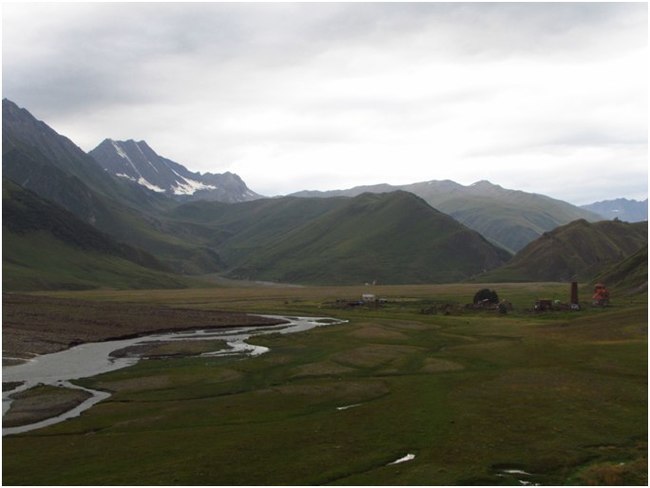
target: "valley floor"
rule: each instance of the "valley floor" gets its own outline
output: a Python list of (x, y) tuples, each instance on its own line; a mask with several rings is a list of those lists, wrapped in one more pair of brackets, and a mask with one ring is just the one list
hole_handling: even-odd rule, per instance
[[(240, 312), (338, 317), (350, 322), (291, 335), (267, 335), (253, 341), (271, 351), (252, 359), (202, 358), (187, 354), (143, 360), (135, 366), (77, 382), (83, 386), (112, 392), (112, 396), (78, 417), (51, 427), (3, 438), (3, 483), (38, 485), (97, 484), (260, 485), (278, 484), (411, 485), (606, 484), (647, 486), (647, 296), (635, 299), (613, 298), (611, 307), (598, 310), (587, 305), (579, 312), (532, 313), (532, 304), (536, 298), (567, 300), (568, 288), (565, 284), (497, 284), (497, 292), (515, 306), (509, 314), (466, 309), (479, 285), (457, 285), (373, 287), (236, 288), (119, 292), (103, 291), (3, 297), (3, 349), (16, 357), (65, 333), (65, 323), (86, 323), (54, 344), (60, 348), (75, 340), (98, 340), (78, 335), (79, 331), (120, 321), (132, 324), (109, 336), (134, 333), (139, 328), (174, 328), (192, 316), (198, 323), (241, 318)], [(357, 305), (362, 293), (374, 293), (382, 304)], [(21, 331), (32, 338), (31, 347), (22, 346)]]
[(74, 298), (55, 298), (44, 296), (3, 293), (3, 364), (25, 360), (37, 355), (55, 352), (81, 343), (103, 341), (111, 339), (131, 337), (161, 331), (238, 326), (260, 326), (277, 324), (276, 320), (252, 316), (244, 313), (194, 309), (145, 304), (113, 303), (104, 301), (82, 300)]

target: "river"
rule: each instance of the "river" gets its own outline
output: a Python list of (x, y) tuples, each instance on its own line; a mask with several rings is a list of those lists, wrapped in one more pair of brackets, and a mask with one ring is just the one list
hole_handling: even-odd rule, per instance
[(87, 389), (73, 384), (72, 380), (90, 377), (131, 366), (137, 363), (141, 358), (137, 356), (115, 357), (110, 354), (128, 347), (159, 342), (198, 340), (218, 340), (226, 342), (227, 348), (201, 354), (202, 357), (227, 356), (253, 357), (268, 352), (269, 348), (248, 344), (248, 340), (253, 337), (271, 334), (287, 334), (305, 331), (322, 326), (339, 324), (346, 321), (322, 317), (296, 317), (263, 315), (265, 317), (286, 320), (284, 324), (261, 327), (242, 327), (211, 329), (154, 334), (130, 339), (81, 344), (60, 352), (38, 356), (22, 364), (2, 367), (3, 382), (16, 382), (22, 385), (3, 393), (3, 416), (9, 410), (12, 401), (11, 395), (31, 388), (41, 384), (80, 389), (89, 392), (92, 396), (80, 405), (60, 415), (36, 423), (15, 427), (3, 428), (3, 436), (30, 431), (58, 423), (78, 415), (111, 395), (106, 392)]

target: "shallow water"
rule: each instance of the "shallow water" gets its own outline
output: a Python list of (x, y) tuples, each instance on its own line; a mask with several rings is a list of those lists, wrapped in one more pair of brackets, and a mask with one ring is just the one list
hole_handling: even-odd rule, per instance
[(85, 390), (93, 395), (90, 399), (64, 414), (39, 422), (17, 427), (3, 428), (3, 436), (37, 429), (60, 422), (79, 415), (84, 411), (111, 395), (107, 393), (83, 388), (70, 383), (71, 380), (85, 378), (120, 369), (136, 364), (142, 358), (138, 356), (112, 357), (111, 352), (133, 346), (156, 342), (199, 340), (220, 340), (226, 342), (227, 348), (202, 354), (203, 357), (228, 356), (254, 357), (269, 351), (266, 347), (253, 345), (245, 342), (252, 337), (277, 333), (287, 334), (305, 331), (316, 327), (337, 324), (344, 322), (329, 318), (266, 316), (270, 318), (285, 319), (288, 323), (273, 326), (259, 327), (239, 327), (223, 329), (210, 329), (149, 335), (130, 339), (82, 344), (60, 352), (38, 356), (23, 364), (2, 367), (3, 382), (24, 382), (15, 389), (3, 392), (3, 416), (9, 410), (12, 401), (11, 395), (41, 384), (60, 386)]
[(403, 457), (396, 460), (387, 464), (389, 465), (402, 464), (400, 463), (408, 462), (416, 458), (414, 454), (408, 454)]

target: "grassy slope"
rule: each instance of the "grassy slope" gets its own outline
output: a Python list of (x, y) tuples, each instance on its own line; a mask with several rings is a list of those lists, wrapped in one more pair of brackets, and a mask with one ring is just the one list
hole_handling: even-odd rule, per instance
[[(80, 417), (49, 429), (3, 439), (3, 479), (7, 484), (133, 484), (232, 485), (313, 484), (388, 485), (519, 484), (515, 477), (499, 477), (498, 466), (522, 469), (535, 475), (523, 479), (544, 484), (647, 484), (647, 305), (620, 303), (612, 309), (532, 316), (523, 311), (499, 317), (488, 313), (426, 316), (418, 312), (428, 299), (470, 298), (475, 286), (377, 287), (378, 293), (392, 300), (384, 309), (329, 309), (332, 298), (353, 296), (364, 288), (223, 290), (219, 295), (206, 291), (115, 293), (104, 295), (106, 300), (150, 300), (196, 307), (228, 306), (345, 317), (351, 323), (288, 336), (268, 336), (254, 341), (271, 347), (271, 353), (244, 361), (221, 359), (178, 359), (170, 361), (146, 361), (133, 368), (104, 375), (84, 383), (114, 391), (114, 396)], [(553, 285), (517, 285), (498, 291), (515, 302), (530, 302), (544, 289), (551, 294)], [(386, 466), (409, 452), (417, 456), (412, 462)], [(342, 411), (336, 407), (359, 405)]]
[(186, 281), (179, 277), (173, 277), (157, 259), (147, 253), (127, 245), (121, 244), (77, 218), (69, 212), (40, 198), (36, 195), (7, 180), (3, 180), (3, 286), (4, 290), (67, 289), (77, 289), (101, 287), (132, 288), (176, 288), (186, 286)]
[(376, 280), (382, 283), (451, 282), (499, 265), (507, 259), (508, 254), (488, 243), (484, 238), (427, 205), (424, 201), (407, 192), (395, 192), (388, 194), (365, 194), (343, 202), (319, 218), (300, 226), (269, 242), (232, 271), (230, 276), (300, 283), (357, 283)]
[(632, 294), (647, 291), (648, 279), (648, 250), (646, 246), (634, 254), (618, 262), (607, 269), (602, 273), (596, 276), (594, 282), (602, 282), (615, 289)]
[(429, 190), (426, 185), (414, 185), (413, 191), (433, 206), (450, 215), (469, 227), (479, 232), (487, 238), (514, 253), (518, 251), (545, 232), (559, 226), (581, 218), (593, 221), (600, 219), (597, 215), (562, 201), (541, 195), (506, 189), (486, 182), (480, 182), (474, 185), (460, 188), (462, 196), (456, 192), (448, 193)]
[(236, 265), (252, 253), (264, 248), (272, 241), (292, 230), (320, 217), (326, 213), (345, 204), (346, 199), (304, 199), (292, 197), (285, 197), (233, 204), (199, 201), (186, 204), (172, 210), (168, 215), (180, 222), (190, 222), (210, 229), (210, 243), (230, 266)]
[(17, 235), (3, 230), (3, 290), (9, 291), (107, 288), (127, 289), (132, 288), (176, 288), (189, 286), (191, 281), (181, 277), (144, 267), (118, 256), (79, 249), (68, 245), (46, 233), (31, 233), (27, 235)]
[(176, 205), (172, 200), (108, 175), (95, 161), (72, 142), (9, 101), (3, 99), (3, 176), (32, 191), (41, 197), (62, 206), (83, 221), (89, 223), (117, 240), (148, 251), (158, 257), (179, 272), (193, 274), (218, 271), (222, 269), (218, 255), (204, 246), (205, 235), (194, 226), (168, 222), (160, 217), (161, 213)]
[(524, 248), (507, 264), (480, 277), (481, 281), (556, 281), (589, 280), (617, 262), (633, 254), (643, 247), (647, 247), (647, 223), (630, 223), (615, 221), (604, 221), (593, 223), (579, 220), (558, 228), (544, 235)]
[(298, 192), (302, 197), (355, 196), (365, 192), (384, 193), (400, 189), (414, 194), (422, 198), (433, 207), (451, 216), (468, 227), (479, 232), (492, 242), (513, 253), (518, 251), (545, 232), (559, 226), (581, 218), (591, 221), (601, 220), (600, 216), (585, 209), (542, 195), (506, 189), (485, 181), (465, 186), (447, 180), (443, 181), (430, 181), (398, 186), (393, 186), (385, 184), (356, 187), (351, 189), (325, 192)]
[(82, 221), (92, 223), (97, 229), (110, 235), (115, 239), (146, 250), (155, 255), (177, 270), (190, 273), (201, 273), (207, 271), (218, 271), (219, 257), (203, 247), (201, 236), (181, 224), (172, 225), (152, 215), (148, 215), (124, 203), (119, 192), (111, 196), (97, 192), (77, 177), (62, 171), (34, 148), (21, 144), (19, 149), (3, 149), (3, 173), (17, 183), (28, 181), (26, 187), (41, 197), (65, 208)]
[(462, 199), (452, 199), (442, 202), (436, 207), (445, 212), (464, 224), (480, 233), (490, 240), (514, 253), (521, 249), (544, 233), (567, 221), (559, 216), (553, 216), (531, 205), (519, 204), (515, 205), (486, 198), (476, 197), (469, 197)]

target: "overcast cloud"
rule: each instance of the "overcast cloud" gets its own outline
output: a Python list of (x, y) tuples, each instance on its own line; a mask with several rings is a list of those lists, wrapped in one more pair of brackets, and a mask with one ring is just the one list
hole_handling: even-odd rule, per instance
[(484, 178), (505, 187), (546, 194), (578, 204), (618, 197), (646, 199), (648, 178), (647, 3), (512, 4), (444, 3), (163, 4), (3, 4), (3, 94), (88, 151), (106, 138), (146, 140), (155, 151), (198, 172), (236, 172), (257, 192), (271, 196), (307, 189), (332, 189), (384, 182), (397, 184), (449, 178), (465, 185)]

